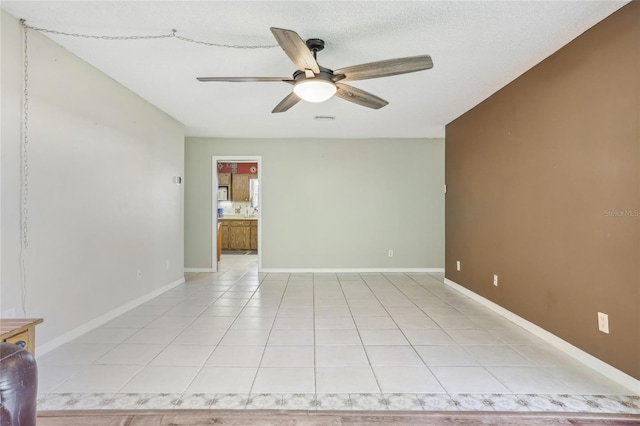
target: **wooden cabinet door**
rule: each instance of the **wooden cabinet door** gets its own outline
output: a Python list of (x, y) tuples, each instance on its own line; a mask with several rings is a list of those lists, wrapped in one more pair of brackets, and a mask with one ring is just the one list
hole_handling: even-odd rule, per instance
[(251, 225), (250, 234), (250, 249), (253, 250), (257, 250), (258, 248), (258, 232), (257, 221), (253, 221)]
[(221, 246), (222, 250), (228, 250), (229, 248), (229, 227), (227, 222), (225, 221), (221, 221)]
[(231, 180), (232, 184), (231, 199), (233, 201), (249, 201), (249, 175), (245, 174), (234, 174)]
[(231, 184), (231, 174), (229, 173), (218, 173), (218, 185), (221, 186), (230, 186)]
[(250, 245), (250, 226), (230, 226), (229, 229), (230, 238), (229, 239), (229, 245), (231, 250), (245, 250), (249, 249)]

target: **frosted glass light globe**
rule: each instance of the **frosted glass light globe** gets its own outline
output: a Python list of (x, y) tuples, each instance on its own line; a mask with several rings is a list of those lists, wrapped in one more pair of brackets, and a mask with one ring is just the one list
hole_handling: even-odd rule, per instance
[(322, 79), (307, 79), (297, 82), (294, 86), (293, 90), (295, 94), (303, 100), (310, 102), (317, 103), (325, 101), (332, 97), (337, 91), (336, 85), (333, 82)]

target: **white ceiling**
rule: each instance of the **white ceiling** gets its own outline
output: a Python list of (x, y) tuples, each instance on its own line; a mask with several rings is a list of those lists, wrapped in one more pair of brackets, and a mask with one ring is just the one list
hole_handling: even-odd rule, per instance
[[(29, 25), (63, 32), (113, 36), (166, 34), (177, 28), (179, 35), (203, 41), (236, 45), (276, 45), (269, 28), (273, 26), (294, 30), (303, 38), (323, 38), (327, 45), (319, 54), (319, 64), (332, 69), (386, 59), (427, 54), (432, 56), (435, 68), (416, 73), (350, 83), (389, 101), (389, 105), (379, 110), (372, 110), (335, 98), (321, 104), (300, 103), (284, 114), (270, 114), (273, 107), (292, 90), (287, 83), (199, 83), (196, 76), (265, 76), (288, 77), (297, 69), (279, 47), (263, 49), (233, 49), (207, 46), (173, 39), (130, 41), (108, 41), (47, 34), (55, 41), (184, 124), (189, 136), (282, 138), (287, 137), (443, 137), (445, 125), (465, 112), (629, 1), (579, 1), (284, 1), (66, 1), (2, 1), (1, 7), (15, 17), (25, 19)], [(316, 121), (313, 116), (336, 116), (332, 121)]]

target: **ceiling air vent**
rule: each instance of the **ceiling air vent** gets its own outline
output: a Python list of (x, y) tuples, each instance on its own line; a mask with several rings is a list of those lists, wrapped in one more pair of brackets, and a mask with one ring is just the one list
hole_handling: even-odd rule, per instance
[(331, 121), (335, 120), (336, 117), (334, 116), (314, 116), (314, 120), (321, 121)]

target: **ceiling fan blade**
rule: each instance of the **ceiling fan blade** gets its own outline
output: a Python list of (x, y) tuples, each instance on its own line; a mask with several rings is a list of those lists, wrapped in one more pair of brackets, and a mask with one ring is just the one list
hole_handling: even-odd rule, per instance
[(293, 84), (295, 82), (291, 78), (285, 77), (222, 77), (197, 77), (197, 80), (201, 82), (284, 82)]
[(270, 29), (280, 46), (298, 68), (302, 71), (310, 69), (317, 75), (320, 71), (318, 64), (314, 56), (305, 43), (296, 32), (289, 30), (271, 27)]
[(422, 56), (409, 57), (386, 60), (353, 66), (340, 69), (334, 71), (334, 76), (345, 75), (340, 81), (348, 81), (361, 80), (396, 75), (429, 69), (433, 67), (432, 58), (428, 55), (420, 55)]
[(272, 111), (272, 113), (277, 113), (284, 112), (288, 110), (300, 101), (300, 98), (293, 92), (292, 92), (282, 100)]
[(387, 105), (387, 101), (363, 90), (345, 84), (337, 83), (337, 89), (336, 96), (348, 101), (373, 109), (379, 109)]

